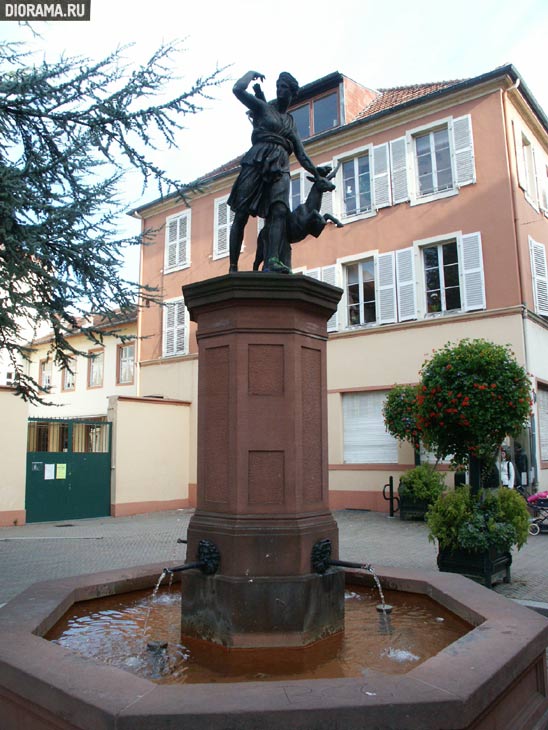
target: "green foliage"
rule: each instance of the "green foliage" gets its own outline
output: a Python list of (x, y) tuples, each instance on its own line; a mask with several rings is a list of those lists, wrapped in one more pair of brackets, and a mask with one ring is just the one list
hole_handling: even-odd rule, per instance
[[(104, 322), (115, 308), (124, 313), (135, 307), (137, 297), (154, 298), (153, 291), (123, 279), (120, 273), (125, 246), (141, 243), (141, 237), (121, 238), (117, 232), (119, 216), (127, 211), (117, 198), (125, 171), (134, 169), (144, 184), (155, 180), (160, 194), (171, 193), (185, 199), (192, 187), (169, 177), (149, 157), (154, 142), (175, 148), (175, 133), (183, 128), (184, 116), (198, 112), (209, 88), (219, 83), (219, 70), (196, 80), (189, 89), (169, 98), (164, 89), (171, 80), (170, 66), (177, 47), (163, 45), (144, 66), (130, 70), (122, 66), (123, 48), (101, 61), (63, 57), (55, 63), (35, 59), (17, 44), (0, 43), (0, 346), (15, 369), (18, 394), (32, 401), (41, 401), (43, 393), (38, 383), (27, 375), (20, 358), (28, 359), (29, 351), (22, 343), (24, 330), (44, 324), (53, 330), (51, 357), (62, 368), (74, 352), (67, 338), (78, 324), (77, 317), (95, 315)], [(105, 331), (92, 326), (83, 331), (93, 341), (101, 341)]]
[(385, 424), (388, 432), (400, 441), (409, 441), (418, 449), (420, 432), (417, 423), (417, 386), (403, 385), (396, 385), (390, 390), (383, 406), (383, 415)]
[(399, 491), (400, 496), (406, 496), (417, 501), (432, 503), (441, 495), (445, 488), (445, 483), (442, 474), (434, 469), (431, 465), (425, 464), (416, 467), (410, 470), (403, 475), (400, 480)]
[(479, 553), (492, 547), (502, 551), (509, 551), (514, 544), (519, 550), (527, 540), (529, 518), (525, 502), (521, 496), (513, 490), (502, 488), (485, 495), (474, 495), (468, 486), (464, 486), (442, 496), (428, 509), (426, 520), (430, 531), (429, 539), (438, 541), (440, 548), (454, 550), (462, 549)]
[(482, 339), (472, 340), (464, 339), (456, 345), (448, 344), (437, 352), (423, 365), (417, 398), (417, 409), (416, 418), (422, 442), (440, 458), (451, 456), (455, 464), (466, 464), (470, 454), (489, 462), (507, 435), (518, 435), (530, 414), (530, 399), (531, 383), (526, 372), (506, 346), (497, 345)]

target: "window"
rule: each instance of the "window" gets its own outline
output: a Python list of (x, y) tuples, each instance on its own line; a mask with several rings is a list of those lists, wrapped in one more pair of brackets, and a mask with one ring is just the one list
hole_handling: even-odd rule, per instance
[(318, 134), (329, 129), (336, 127), (339, 123), (338, 96), (336, 92), (318, 99), (313, 102), (313, 128), (314, 134)]
[(362, 213), (370, 212), (372, 207), (370, 166), (369, 161), (369, 156), (367, 153), (343, 162), (342, 169), (343, 197), (343, 215), (350, 216)]
[(414, 140), (417, 164), (418, 186), (418, 194), (422, 196), (452, 189), (453, 183), (451, 160), (451, 154), (448, 129), (446, 127), (441, 129), (416, 136)]
[(544, 316), (548, 316), (548, 272), (546, 256), (546, 249), (544, 244), (540, 243), (529, 237), (530, 255), (535, 313)]
[(70, 363), (68, 368), (63, 368), (62, 373), (62, 391), (70, 391), (75, 389), (76, 379), (76, 359), (71, 357)]
[(188, 315), (183, 298), (165, 302), (163, 321), (163, 357), (187, 354), (188, 348)]
[(460, 282), (457, 246), (456, 240), (445, 243), (428, 246), (423, 249), (423, 257), (425, 282), (426, 312), (431, 313), (461, 309)]
[(190, 245), (191, 223), (191, 212), (188, 210), (166, 219), (165, 240), (165, 270), (168, 271), (190, 266)]
[(537, 405), (539, 425), (540, 451), (541, 461), (548, 462), (548, 386), (539, 383), (537, 393)]
[(311, 136), (310, 113), (310, 104), (306, 104), (291, 111), (291, 114), (294, 120), (299, 135), (303, 140)]
[(375, 266), (374, 259), (372, 258), (346, 267), (346, 288), (349, 326), (362, 325), (376, 322), (375, 285)]
[(215, 200), (214, 209), (214, 231), (213, 258), (217, 259), (225, 257), (229, 255), (229, 238), (230, 230), (234, 217), (234, 213), (227, 204), (228, 196)]
[(340, 261), (344, 267), (344, 295), (343, 299), (346, 309), (346, 326), (365, 326), (373, 324), (381, 325), (417, 318), (414, 255), (413, 247), (397, 250), (399, 251), (371, 255), (353, 259), (344, 259)]
[(52, 385), (52, 362), (48, 359), (40, 360), (39, 367), (39, 385), (45, 390), (51, 389)]
[(291, 110), (291, 114), (295, 122), (300, 138), (304, 139), (335, 127), (339, 126), (339, 109), (338, 92), (333, 92)]
[(104, 366), (104, 350), (100, 349), (95, 350), (90, 350), (88, 353), (89, 357), (88, 362), (88, 388), (99, 388), (103, 386)]
[(10, 386), (13, 384), (14, 380), (14, 371), (7, 371), (5, 376), (5, 380), (6, 386)]
[(397, 463), (398, 459), (398, 445), (396, 440), (386, 431), (382, 411), (384, 401), (386, 397), (386, 391), (368, 391), (370, 392), (346, 393), (342, 395), (343, 414), (344, 463), (374, 464)]
[[(396, 204), (410, 198), (412, 204), (428, 202), (439, 197), (456, 194), (460, 187), (475, 182), (475, 167), (471, 118), (469, 114), (462, 117), (442, 120), (435, 124), (410, 130), (405, 137), (390, 142), (392, 198)], [(411, 156), (410, 163), (413, 173), (407, 181), (407, 170), (406, 149)]]
[(122, 385), (133, 384), (134, 380), (135, 354), (135, 342), (117, 345), (117, 383)]
[(427, 242), (419, 242), (422, 264), (424, 288), (424, 314), (431, 315), (453, 311), (471, 311), (485, 308), (485, 291), (481, 238), (480, 233), (458, 234), (450, 238)]

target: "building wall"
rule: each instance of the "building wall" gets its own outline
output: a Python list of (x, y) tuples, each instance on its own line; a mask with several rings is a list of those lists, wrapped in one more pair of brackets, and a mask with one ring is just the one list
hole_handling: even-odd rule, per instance
[[(519, 361), (534, 373), (545, 373), (547, 332), (539, 316), (524, 325), (522, 316), (535, 308), (529, 247), (529, 236), (548, 245), (548, 221), (542, 208), (533, 209), (518, 179), (514, 126), (522, 127), (535, 142), (540, 171), (547, 172), (547, 137), (516, 91), (504, 91), (504, 85), (496, 81), (340, 130), (339, 134), (308, 142), (307, 151), (316, 164), (324, 164), (369, 145), (380, 145), (399, 138), (414, 129), (469, 115), (472, 125), (476, 180), (434, 200), (394, 204), (357, 219), (348, 219), (341, 230), (329, 225), (318, 240), (310, 237), (293, 246), (293, 269), (307, 270), (335, 265), (339, 285), (343, 285), (342, 271), (348, 257), (371, 256), (413, 247), (417, 281), (417, 302), (426, 299), (421, 286), (419, 242), (480, 232), (486, 309), (467, 313), (447, 313), (395, 324), (347, 328), (344, 298), (339, 313), (339, 331), (330, 334), (328, 346), (329, 432), (330, 487), (334, 507), (343, 506), (388, 509), (379, 492), (389, 477), (413, 466), (413, 451), (407, 444), (399, 447), (394, 464), (344, 464), (342, 396), (345, 392), (389, 389), (395, 383), (416, 383), (421, 364), (432, 350), (464, 338), (482, 337), (501, 344), (510, 344)], [(165, 300), (181, 297), (181, 287), (188, 283), (226, 274), (229, 258), (213, 259), (214, 221), (214, 200), (229, 194), (237, 171), (217, 180), (191, 202), (191, 266), (165, 274), (163, 269), (165, 240), (163, 230), (156, 234), (154, 242), (143, 250), (142, 269), (143, 281), (159, 288)], [(190, 323), (189, 357), (162, 358), (162, 309), (151, 305), (141, 316), (142, 334), (148, 337), (140, 346), (143, 379), (147, 392), (196, 398), (195, 325)], [(143, 227), (161, 229), (167, 217), (185, 208), (163, 203), (151, 209)], [(239, 269), (250, 271), (255, 253), (256, 226), (253, 220), (248, 223)], [(341, 171), (336, 182), (341, 189)]]
[(2, 436), (0, 442), (0, 462), (2, 466), (0, 472), (0, 526), (8, 526), (25, 523), (25, 493), (27, 429), (28, 405), (19, 397), (15, 397), (13, 389), (0, 385), (0, 432)]
[(381, 332), (356, 335), (335, 335), (328, 343), (328, 427), (329, 439), (330, 499), (334, 507), (346, 506), (388, 511), (388, 504), (382, 500), (381, 490), (391, 474), (394, 478), (396, 486), (402, 473), (414, 467), (414, 455), (410, 444), (399, 444), (397, 460), (390, 464), (345, 464), (344, 447), (343, 397), (345, 393), (375, 391), (387, 392), (395, 384), (417, 383), (419, 379), (419, 371), (423, 363), (433, 352), (449, 342), (457, 342), (464, 338), (485, 338), (498, 344), (510, 345), (518, 361), (524, 365), (525, 356), (521, 310), (516, 307), (514, 311), (449, 318), (445, 321), (431, 320), (402, 328), (397, 326), (383, 328)]
[[(74, 390), (62, 391), (62, 372), (56, 364), (52, 363), (52, 390), (44, 399), (53, 402), (53, 406), (31, 405), (29, 412), (30, 417), (74, 417), (106, 415), (109, 395), (136, 395), (138, 391), (138, 368), (135, 367), (133, 383), (127, 384), (117, 384), (117, 352), (120, 342), (115, 336), (104, 336), (104, 370), (102, 387), (88, 388), (88, 379), (89, 359), (82, 355), (76, 356), (76, 381)], [(30, 374), (39, 381), (39, 362), (48, 357), (48, 342), (34, 345), (35, 349), (30, 366)], [(78, 350), (86, 353), (101, 347), (80, 334), (70, 339), (71, 344)], [(137, 336), (137, 322), (119, 327), (119, 334), (130, 336)], [(137, 359), (137, 346), (134, 354)]]
[(120, 516), (188, 507), (189, 503), (190, 425), (189, 421), (190, 411), (188, 402), (160, 400), (114, 396), (109, 399), (108, 417), (113, 424), (113, 437), (112, 516)]

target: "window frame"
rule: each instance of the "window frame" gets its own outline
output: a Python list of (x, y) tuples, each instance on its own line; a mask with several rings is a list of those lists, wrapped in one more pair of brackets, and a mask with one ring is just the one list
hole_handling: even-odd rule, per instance
[[(116, 384), (122, 386), (134, 385), (135, 379), (136, 349), (136, 344), (135, 340), (117, 344), (116, 357)], [(126, 381), (121, 381), (122, 365), (122, 354), (125, 349), (133, 346), (133, 363), (131, 371), (131, 379)]]
[[(537, 379), (536, 386), (536, 396), (538, 428), (538, 443), (541, 469), (548, 469), (548, 383)], [(546, 411), (542, 409), (546, 406)], [(546, 418), (542, 414), (546, 414)], [(544, 394), (541, 397), (540, 393)], [(543, 444), (545, 448), (543, 450)]]
[[(453, 117), (446, 117), (427, 124), (416, 127), (406, 131), (407, 148), (410, 159), (410, 163), (411, 173), (409, 183), (410, 205), (415, 205), (422, 204), (445, 198), (451, 197), (458, 194), (458, 189), (455, 158), (455, 150), (453, 130)], [(437, 191), (424, 195), (420, 195), (419, 188), (418, 163), (416, 148), (416, 138), (433, 133), (443, 128), (447, 129), (449, 145), (449, 152), (451, 165), (452, 187), (441, 191)]]
[[(384, 423), (382, 412), (382, 406), (391, 388), (364, 388), (364, 390), (343, 392), (341, 394), (342, 438), (342, 442), (343, 464), (350, 464), (377, 465), (386, 464), (397, 464), (399, 457), (399, 445), (397, 440), (389, 434)], [(378, 423), (375, 424), (374, 433), (378, 434), (383, 432), (377, 427), (382, 424), (384, 431), (380, 445), (375, 447), (381, 449), (390, 447), (390, 451), (385, 459), (351, 459), (347, 450), (352, 446), (350, 433), (351, 429), (356, 427), (356, 424), (348, 423), (348, 417), (346, 411), (351, 398), (362, 398), (368, 396), (379, 396), (381, 401), (377, 419)], [(361, 448), (364, 449), (372, 444), (367, 438), (361, 438), (362, 443), (367, 444)]]
[[(169, 274), (173, 272), (182, 270), (190, 267), (191, 263), (190, 252), (191, 254), (191, 210), (187, 209), (166, 217), (165, 223), (164, 246), (164, 273)], [(169, 236), (170, 224), (183, 218), (187, 219), (186, 222), (187, 229), (186, 242), (184, 247), (185, 255), (181, 261), (179, 255), (179, 237), (175, 243), (176, 249), (176, 263), (169, 266)]]
[[(485, 275), (482, 238), (479, 232), (465, 233), (461, 231), (454, 231), (446, 234), (416, 241), (413, 244), (418, 286), (421, 294), (417, 299), (417, 319), (430, 319), (462, 314), (473, 311), (482, 311), (487, 308), (485, 282)], [(459, 288), (461, 300), (461, 308), (428, 313), (426, 297), (426, 281), (424, 267), (423, 249), (438, 244), (449, 243), (456, 240), (459, 271)], [(479, 268), (466, 268), (466, 260), (467, 252), (463, 249), (469, 240), (472, 247), (474, 237), (478, 237), (476, 241), (480, 263)], [(469, 290), (473, 285), (473, 274), (479, 277), (481, 300), (480, 304), (469, 302), (470, 295)]]
[[(377, 249), (337, 259), (337, 264), (341, 267), (342, 275), (341, 279), (343, 292), (340, 305), (343, 313), (342, 318), (343, 327), (350, 330), (363, 329), (379, 326), (378, 319), (377, 286), (377, 281), (376, 277), (377, 269), (377, 258), (379, 253)], [(374, 278), (375, 298), (376, 318), (375, 322), (360, 324), (350, 324), (349, 317), (348, 286), (347, 270), (349, 266), (358, 264), (367, 260), (372, 260), (374, 268)]]
[[(68, 368), (62, 368), (61, 389), (64, 392), (73, 392), (76, 390), (77, 360), (74, 356), (69, 360), (71, 360), (71, 366), (72, 374)], [(72, 378), (72, 384), (70, 387), (68, 379), (69, 377)]]
[[(370, 218), (376, 215), (373, 175), (373, 144), (367, 144), (338, 155), (334, 158), (333, 163), (334, 168), (339, 167), (336, 177), (335, 182), (336, 187), (334, 200), (336, 212), (335, 215), (343, 221), (350, 223), (359, 220)], [(344, 180), (343, 175), (344, 163), (352, 160), (356, 161), (360, 157), (366, 156), (369, 158), (369, 174), (371, 205), (370, 210), (366, 211), (362, 211), (348, 215), (345, 210), (344, 193)]]
[[(48, 357), (39, 359), (39, 384), (42, 389), (46, 391), (51, 391), (53, 387), (53, 365), (52, 360)], [(49, 375), (49, 383), (44, 383), (44, 375), (46, 374)], [(45, 366), (49, 365), (49, 372), (45, 373)]]
[[(341, 126), (342, 115), (341, 104), (339, 89), (335, 88), (336, 89), (331, 89), (322, 94), (297, 105), (289, 110), (290, 114), (306, 107), (308, 108), (309, 132), (308, 136), (301, 136), (301, 140), (307, 140), (317, 135), (339, 127)], [(315, 124), (314, 107), (315, 103), (330, 96), (335, 96), (335, 101), (337, 112), (337, 122), (335, 126), (317, 132), (315, 129)]]
[[(103, 347), (89, 349), (87, 353), (88, 357), (87, 380), (87, 389), (90, 390), (99, 389), (103, 387), (104, 382), (105, 360), (105, 348)], [(92, 384), (91, 378), (94, 370), (94, 363), (99, 361), (102, 361), (101, 376), (100, 383)], [(101, 360), (99, 357), (101, 355)]]

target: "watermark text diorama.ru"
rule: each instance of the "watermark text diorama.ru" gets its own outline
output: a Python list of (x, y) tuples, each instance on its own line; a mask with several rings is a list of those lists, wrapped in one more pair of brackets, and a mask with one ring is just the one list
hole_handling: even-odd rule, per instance
[(51, 21), (58, 20), (67, 21), (90, 20), (90, 10), (91, 0), (80, 0), (76, 2), (71, 0), (26, 0), (19, 2), (8, 0), (0, 0), (0, 20), (31, 21), (47, 20)]

